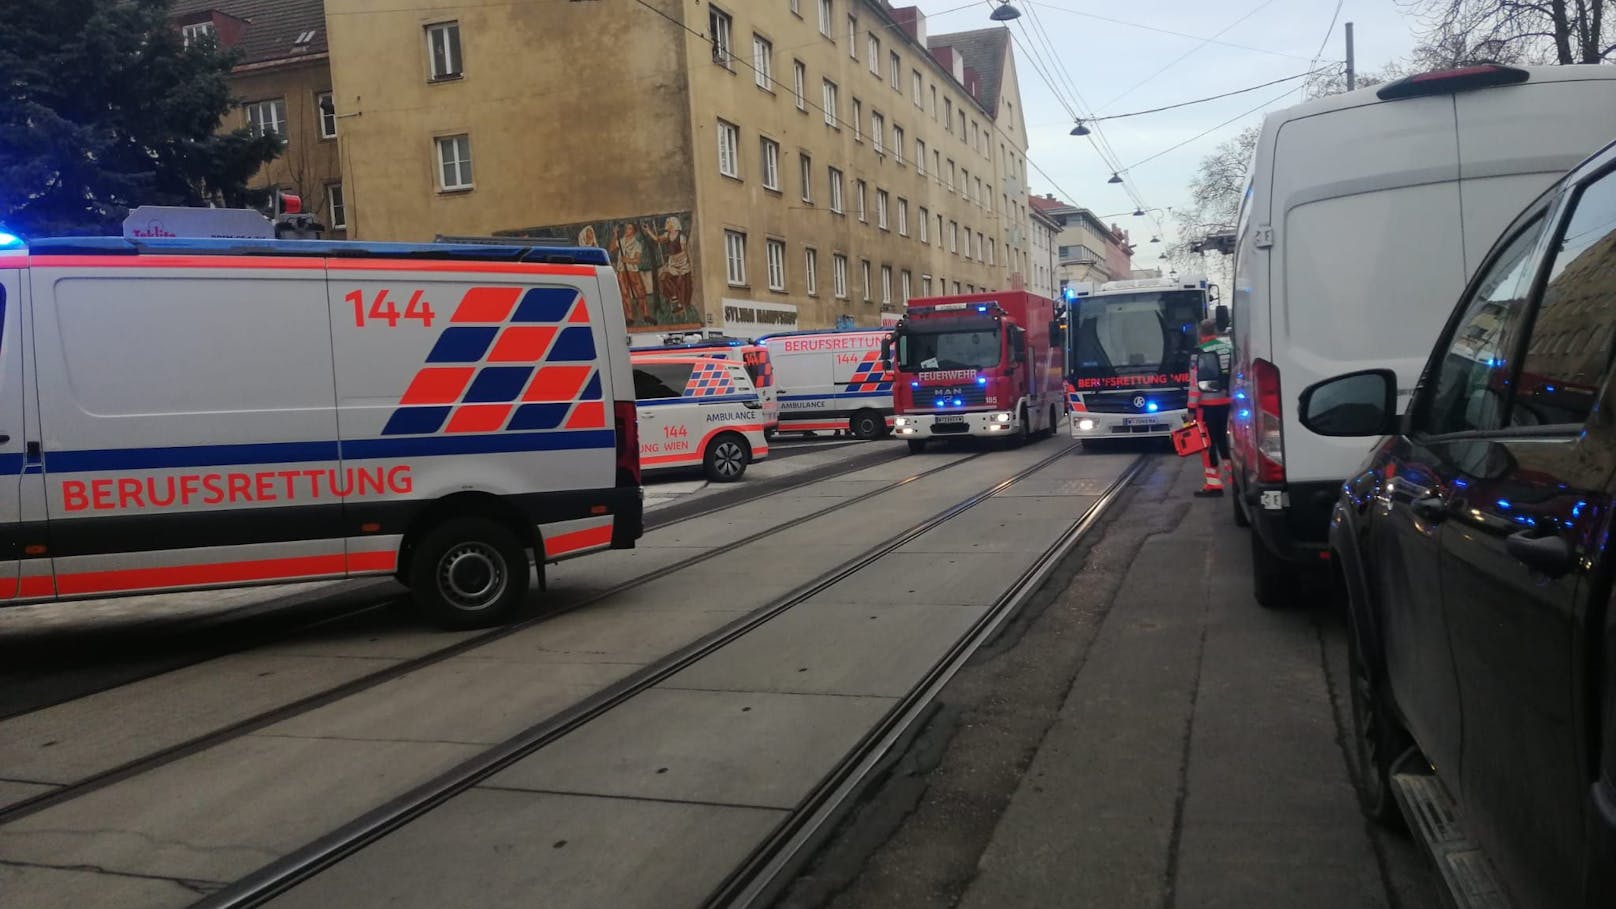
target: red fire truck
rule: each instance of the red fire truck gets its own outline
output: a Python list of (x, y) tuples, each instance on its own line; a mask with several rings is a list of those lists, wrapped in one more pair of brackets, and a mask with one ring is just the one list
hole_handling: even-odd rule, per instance
[(894, 381), (895, 435), (907, 441), (911, 452), (922, 451), (930, 439), (969, 436), (1025, 440), (1033, 435), (1052, 436), (1063, 411), (1063, 340), (1053, 300), (1019, 291), (911, 299), (883, 354), (897, 374)]

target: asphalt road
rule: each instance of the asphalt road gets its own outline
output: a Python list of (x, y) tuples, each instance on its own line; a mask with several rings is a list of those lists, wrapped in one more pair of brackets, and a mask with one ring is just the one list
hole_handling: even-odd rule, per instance
[(1276, 907), (1409, 909), (1440, 905), (1435, 877), (1411, 840), (1370, 827), (1358, 812), (1350, 768), (1344, 625), (1332, 608), (1311, 601), (1280, 612), (1262, 610), (1251, 597), (1247, 539), (1231, 522), (1226, 500), (1193, 500), (1198, 464), (1159, 457), (1103, 528), (1065, 567), (1065, 577), (951, 683), (930, 723), (879, 787), (836, 832), (780, 903), (793, 909), (885, 907)]

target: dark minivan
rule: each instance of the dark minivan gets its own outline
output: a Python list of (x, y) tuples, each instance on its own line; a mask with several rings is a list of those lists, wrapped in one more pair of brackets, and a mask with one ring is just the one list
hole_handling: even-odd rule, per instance
[(1610, 538), (1616, 493), (1616, 385), (1610, 375), (1616, 340), (1616, 149), (1613, 144), (1574, 170), (1512, 222), (1475, 274), (1439, 339), (1404, 415), (1395, 413), (1396, 379), (1389, 369), (1352, 373), (1312, 385), (1299, 398), (1301, 423), (1321, 436), (1385, 436), (1357, 475), (1347, 481), (1333, 513), (1328, 545), (1350, 620), (1352, 695), (1363, 804), (1370, 817), (1391, 824), (1409, 823), (1427, 842), (1458, 905), (1513, 905), (1546, 909), (1616, 906), (1616, 609), (1612, 608), (1616, 547)]

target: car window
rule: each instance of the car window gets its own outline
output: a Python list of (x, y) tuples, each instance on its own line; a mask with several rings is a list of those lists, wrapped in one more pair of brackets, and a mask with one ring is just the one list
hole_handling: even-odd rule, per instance
[(1559, 245), (1553, 250), (1549, 276), (1535, 315), (1516, 387), (1509, 423), (1519, 426), (1568, 424), (1578, 426), (1585, 423), (1610, 362), (1616, 328), (1616, 173), (1610, 173), (1590, 184), (1579, 194)]
[(1537, 260), (1534, 253), (1545, 223), (1541, 218), (1519, 232), (1488, 267), (1465, 304), (1460, 321), (1428, 383), (1431, 390), (1415, 424), (1417, 431), (1433, 434), (1494, 430), (1503, 427), (1512, 356), (1521, 332), (1526, 309), (1524, 300)]
[(633, 369), (636, 396), (637, 400), (647, 400), (682, 397), (691, 369), (690, 364), (674, 363), (636, 365)]

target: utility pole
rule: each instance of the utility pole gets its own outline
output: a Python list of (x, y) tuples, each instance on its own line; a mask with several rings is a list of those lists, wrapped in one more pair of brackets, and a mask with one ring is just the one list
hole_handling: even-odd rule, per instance
[(1356, 87), (1356, 78), (1354, 52), (1354, 27), (1351, 21), (1345, 23), (1346, 63), (1346, 78), (1347, 90), (1352, 92)]

